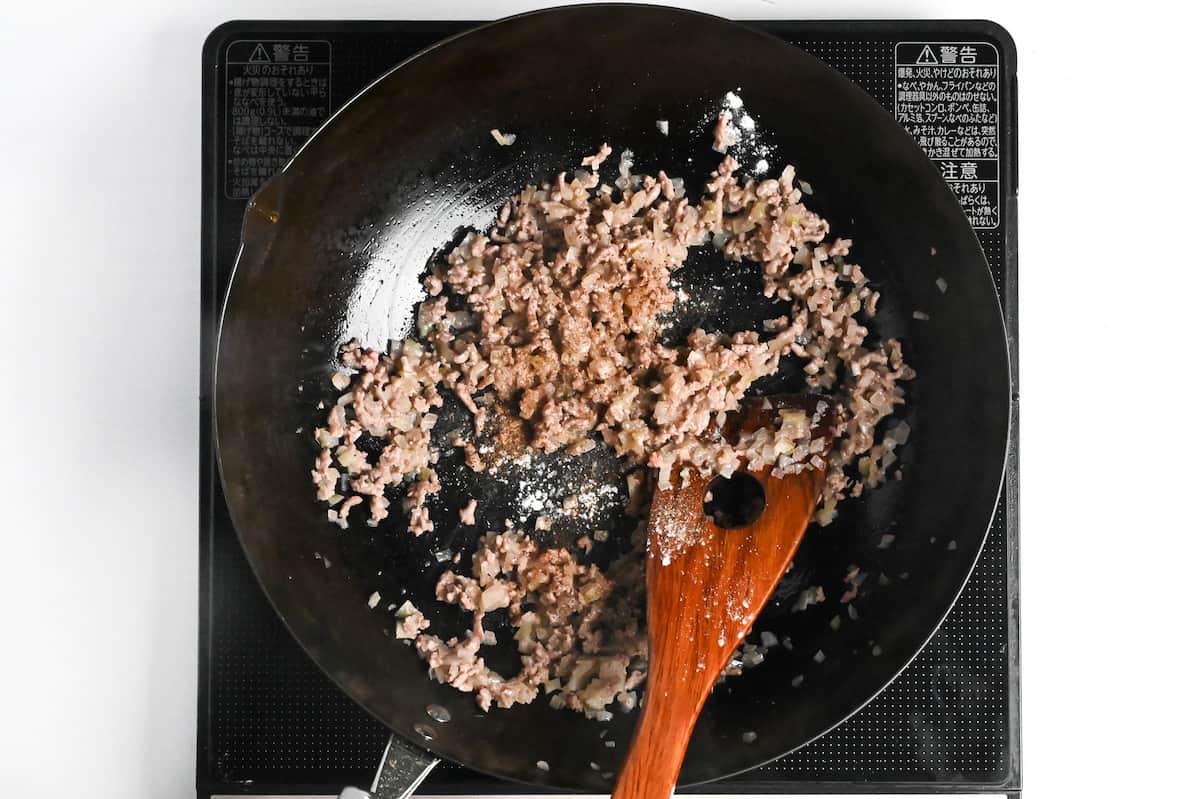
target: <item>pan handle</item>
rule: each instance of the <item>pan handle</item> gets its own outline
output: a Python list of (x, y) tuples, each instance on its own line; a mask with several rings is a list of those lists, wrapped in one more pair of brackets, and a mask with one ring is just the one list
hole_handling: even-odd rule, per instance
[(374, 779), (370, 792), (352, 787), (343, 788), (337, 799), (408, 799), (440, 761), (436, 756), (398, 736), (392, 735), (389, 741)]

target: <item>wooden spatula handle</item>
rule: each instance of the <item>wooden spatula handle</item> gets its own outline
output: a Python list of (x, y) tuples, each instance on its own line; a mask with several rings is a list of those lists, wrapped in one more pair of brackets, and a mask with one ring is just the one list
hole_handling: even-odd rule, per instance
[[(663, 506), (664, 495), (673, 496), (675, 511), (697, 517), (683, 521), (709, 540), (665, 566), (655, 557), (647, 558), (648, 613), (651, 656), (639, 723), (613, 796), (619, 799), (665, 799), (672, 794), (693, 728), (718, 676), (744, 634), (743, 625), (723, 617), (721, 581), (713, 589), (696, 584), (695, 575), (706, 554), (698, 547), (711, 546), (708, 556), (719, 559), (727, 553), (738, 559), (739, 555), (723, 538), (744, 538), (745, 531), (722, 531), (702, 523), (702, 485), (660, 491), (659, 508)], [(683, 590), (679, 584), (691, 582), (699, 593)], [(652, 535), (659, 521), (652, 512), (650, 522)]]
[(700, 711), (712, 688), (712, 676), (691, 669), (685, 670), (690, 676), (681, 678), (677, 673), (664, 674), (664, 668), (656, 667), (652, 660), (645, 693), (646, 697), (638, 728), (613, 795), (614, 799), (666, 799), (672, 795), (687, 748), (690, 735)]

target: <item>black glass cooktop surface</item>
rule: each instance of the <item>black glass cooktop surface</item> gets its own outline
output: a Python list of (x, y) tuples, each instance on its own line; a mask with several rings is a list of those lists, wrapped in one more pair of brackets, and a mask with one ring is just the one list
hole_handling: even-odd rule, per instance
[[(400, 60), (470, 25), (466, 23), (398, 22), (232, 22), (212, 32), (203, 51), (203, 191), (200, 604), (197, 794), (335, 794), (344, 785), (369, 784), (389, 733), (338, 690), (303, 653), (273, 612), (242, 554), (217, 480), (210, 425), (212, 364), (219, 309), (236, 255), (245, 201), (329, 116), (367, 84)], [(1017, 460), (1014, 446), (1005, 490), (980, 560), (954, 609), (925, 649), (892, 684), (850, 720), (804, 748), (755, 770), (694, 790), (723, 793), (892, 792), (1020, 792), (1017, 624)], [(756, 24), (832, 65), (894, 113), (941, 168), (978, 234), (1005, 309), (1016, 374), (1016, 69), (1014, 48), (1005, 31), (989, 22), (773, 22)], [(426, 794), (520, 793), (528, 790), (443, 763), (419, 790)], [(1013, 384), (1014, 426), (1019, 393)]]

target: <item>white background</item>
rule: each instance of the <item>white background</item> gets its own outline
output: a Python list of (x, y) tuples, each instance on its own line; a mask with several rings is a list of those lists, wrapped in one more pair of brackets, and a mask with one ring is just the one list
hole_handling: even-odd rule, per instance
[[(0, 790), (6, 796), (193, 797), (197, 579), (197, 439), (200, 177), (200, 48), (207, 31), (228, 18), (489, 18), (537, 6), (529, 2), (233, 2), (194, 0), (186, 5), (130, 0), (33, 2), (6, 5), (0, 30), (0, 322), (8, 358), (0, 393), (1, 475), (8, 507), (0, 526)], [(1028, 797), (1195, 795), (1195, 581), (1197, 565), (1195, 387), (1192, 347), (1197, 326), (1197, 136), (1183, 112), (1194, 101), (1195, 21), (1154, 2), (1070, 9), (1047, 2), (712, 1), (692, 7), (741, 18), (986, 17), (1004, 24), (1019, 48), (1022, 452), (1022, 568), (1025, 779)]]

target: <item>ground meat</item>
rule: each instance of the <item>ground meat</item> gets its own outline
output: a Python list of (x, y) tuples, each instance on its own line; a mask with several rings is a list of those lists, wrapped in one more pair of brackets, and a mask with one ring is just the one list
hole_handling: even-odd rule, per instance
[[(604, 574), (594, 565), (582, 565), (564, 548), (542, 549), (534, 540), (514, 529), (483, 536), (475, 553), (470, 576), (445, 571), (436, 585), (437, 599), (472, 612), (472, 628), (462, 636), (445, 640), (433, 635), (418, 636), (416, 650), (428, 661), (433, 678), (465, 691), (475, 691), (480, 707), (486, 710), (494, 703), (501, 707), (532, 701), (541, 690), (551, 695), (554, 703), (598, 719), (608, 717), (605, 708), (615, 701), (626, 711), (634, 706), (632, 691), (645, 679), (645, 655), (643, 562), (644, 548), (638, 546)], [(507, 607), (507, 622), (513, 630), (523, 668), (513, 678), (505, 678), (488, 667), (479, 650), (495, 637), (483, 627), (484, 614)]]
[(465, 525), (476, 525), (475, 514), (477, 506), (477, 499), (471, 498), (459, 512), (460, 522)]
[[(333, 456), (351, 478), (349, 488), (369, 500), (370, 522), (377, 523), (387, 516), (390, 503), (384, 496), (385, 488), (410, 482), (405, 502), (416, 535), (431, 529), (422, 507), (426, 497), (440, 488), (431, 465), (430, 433), (438, 417), (430, 411), (444, 402), (437, 390), (440, 375), (436, 355), (411, 342), (389, 354), (361, 348), (357, 340), (352, 340), (342, 347), (341, 359), (344, 366), (358, 373), (350, 393), (329, 413), (328, 427), (315, 430), (315, 436), (322, 449), (312, 476), (319, 499), (330, 499), (339, 474), (332, 466)], [(373, 464), (367, 453), (356, 446), (363, 432), (384, 442)], [(353, 412), (353, 421), (347, 421), (347, 411)]]
[(729, 145), (733, 143), (736, 137), (736, 131), (728, 126), (733, 116), (729, 111), (724, 110), (719, 113), (713, 132), (714, 139), (713, 150), (723, 154), (727, 151)]
[(360, 496), (351, 496), (344, 501), (339, 509), (338, 514), (340, 518), (345, 519), (348, 515), (351, 508), (363, 502), (363, 498)]
[(323, 501), (330, 500), (334, 495), (339, 476), (338, 471), (332, 467), (332, 459), (330, 449), (322, 449), (315, 462), (315, 468), (311, 471), (312, 479), (316, 487), (317, 499)]
[(430, 626), (429, 620), (415, 607), (411, 601), (406, 600), (396, 611), (395, 638), (399, 640), (409, 640), (414, 639), (424, 630)]
[[(571, 175), (524, 189), (505, 203), (486, 232), (470, 231), (423, 279), (430, 296), (416, 313), (416, 336), (379, 353), (350, 340), (340, 352), (343, 393), (314, 434), (321, 449), (311, 474), (319, 500), (330, 502), (330, 520), (345, 526), (349, 510), (366, 499), (370, 525), (387, 518), (391, 497), (401, 496), (411, 533), (433, 529), (425, 500), (440, 489), (432, 433), (442, 401), (459, 402), (473, 417), (473, 441), (456, 436), (468, 467), (480, 472), (527, 450), (576, 456), (602, 443), (630, 463), (628, 515), (644, 520), (653, 485), (769, 466), (777, 475), (824, 464), (828, 473), (816, 520), (828, 525), (839, 501), (886, 480), (909, 429), (888, 420), (905, 399), (902, 383), (914, 377), (896, 340), (869, 341), (867, 326), (881, 301), (859, 265), (848, 262), (852, 241), (830, 237), (830, 225), (803, 203), (808, 188), (789, 165), (776, 178), (742, 176), (729, 156), (712, 173), (698, 205), (668, 175), (634, 176), (632, 152), (621, 152), (615, 190), (600, 183), (599, 169), (613, 150), (605, 143)], [(603, 717), (610, 702), (628, 706), (643, 672), (642, 545), (605, 572), (579, 564), (566, 549), (543, 549), (515, 529), (484, 535), (468, 576), (447, 571), (438, 582), (437, 598), (474, 614), (472, 628), (457, 638), (418, 635), (414, 644), (438, 680), (477, 694), (482, 707), (527, 702), (544, 689), (555, 705)], [(678, 347), (664, 345), (659, 333), (678, 296), (670, 281), (693, 247), (712, 242), (728, 259), (760, 266), (764, 293), (788, 309), (758, 330), (724, 335), (695, 328)], [(799, 366), (813, 392), (827, 398), (813, 412), (780, 409), (777, 424), (730, 441), (713, 435), (740, 406), (756, 380), (776, 373), (785, 358)], [(495, 636), (483, 627), (483, 614), (507, 608), (524, 664), (519, 674), (506, 679), (487, 667), (480, 652)], [(723, 152), (738, 134), (723, 111), (714, 130), (714, 148)], [(657, 542), (650, 556), (668, 560), (691, 542)], [(396, 631), (400, 638), (423, 629), (410, 615)], [(337, 511), (339, 484), (355, 496)], [(459, 516), (464, 524), (474, 524), (474, 500)], [(550, 516), (540, 516), (537, 531), (553, 526)]]
[(604, 142), (595, 155), (586, 157), (581, 161), (581, 165), (591, 168), (593, 171), (598, 170), (600, 166), (607, 158), (611, 154), (612, 150), (611, 146)]

